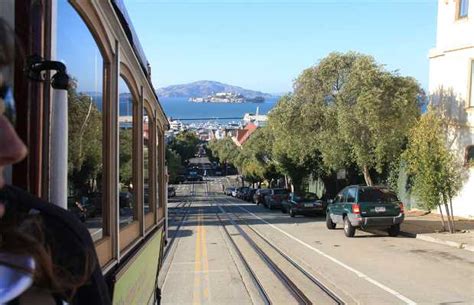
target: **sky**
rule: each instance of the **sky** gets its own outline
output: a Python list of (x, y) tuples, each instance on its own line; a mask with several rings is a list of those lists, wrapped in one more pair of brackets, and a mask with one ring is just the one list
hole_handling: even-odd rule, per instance
[(386, 64), (388, 70), (399, 70), (400, 74), (415, 77), (425, 89), (428, 85), (428, 50), (435, 47), (437, 0), (342, 0), (338, 1), (324, 0), (266, 0), (206, 0), (124, 0), (125, 4), (152, 69), (152, 80), (156, 88), (200, 80), (213, 80), (271, 93), (291, 91), (294, 80), (303, 70), (315, 64), (330, 52), (354, 50), (374, 56), (379, 63)]
[[(428, 88), (428, 76), (429, 68), (428, 51), (435, 46), (436, 24), (436, 0), (270, 0), (124, 0), (126, 7), (152, 69), (152, 81), (156, 88), (202, 80), (212, 80), (270, 93), (281, 93), (291, 91), (293, 82), (304, 69), (316, 64), (321, 59), (333, 51), (345, 52), (351, 50), (373, 55), (380, 64), (385, 64), (388, 70), (398, 70), (400, 74), (415, 77), (424, 88)], [(60, 0), (58, 6), (58, 59), (66, 63), (69, 72), (78, 79), (78, 90), (83, 91), (100, 91), (102, 83), (101, 55), (93, 38), (78, 15), (66, 1)]]

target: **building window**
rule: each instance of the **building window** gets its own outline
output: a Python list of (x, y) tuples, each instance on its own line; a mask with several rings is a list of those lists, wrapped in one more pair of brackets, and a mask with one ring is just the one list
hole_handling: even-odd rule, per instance
[(458, 0), (457, 5), (458, 5), (457, 10), (457, 17), (458, 19), (467, 17), (468, 16), (469, 0)]
[(473, 167), (474, 165), (474, 145), (473, 145), (466, 147), (466, 164), (471, 167)]

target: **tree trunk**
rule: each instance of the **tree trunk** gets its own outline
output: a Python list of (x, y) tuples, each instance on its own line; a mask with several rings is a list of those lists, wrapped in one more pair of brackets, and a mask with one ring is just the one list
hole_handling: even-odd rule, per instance
[(452, 223), (451, 221), (449, 208), (447, 202), (446, 204), (446, 200), (442, 200), (444, 201), (444, 206), (446, 211), (448, 222), (447, 220), (448, 224), (448, 228), (450, 233), (453, 233), (452, 227)]
[(450, 196), (449, 200), (450, 202), (450, 206), (452, 221), (452, 227), (454, 232), (456, 232), (455, 224), (454, 220), (454, 216), (452, 203), (452, 199)]
[(445, 224), (444, 216), (442, 210), (441, 205), (438, 205), (439, 210), (441, 218), (443, 229), (443, 231), (446, 231), (446, 222)]
[(368, 186), (372, 186), (373, 184), (368, 167), (366, 166), (364, 166), (363, 169), (363, 173), (365, 181)]

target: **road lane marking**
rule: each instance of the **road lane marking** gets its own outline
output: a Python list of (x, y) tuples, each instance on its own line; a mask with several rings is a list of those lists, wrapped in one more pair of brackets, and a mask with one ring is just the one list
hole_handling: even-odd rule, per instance
[(324, 257), (328, 259), (342, 267), (354, 273), (359, 277), (363, 279), (389, 293), (406, 303), (411, 305), (416, 303), (416, 302), (404, 296), (400, 293), (394, 290), (371, 278), (365, 274), (349, 266), (335, 258), (312, 246), (299, 239), (265, 220), (241, 206), (236, 206), (241, 210), (245, 211), (263, 222), (267, 224), (274, 229), (280, 232), (293, 240), (315, 252)]
[(209, 300), (209, 268), (207, 252), (206, 237), (206, 230), (204, 226), (202, 225), (203, 223), (203, 216), (205, 215), (201, 215), (201, 239), (202, 247), (201, 245), (202, 256), (204, 271), (205, 280), (204, 287), (203, 291), (205, 300)]
[(193, 304), (197, 305), (201, 304), (201, 294), (200, 283), (201, 261), (201, 220), (200, 218), (201, 210), (199, 210), (197, 217), (196, 239), (195, 250), (194, 282), (193, 293)]

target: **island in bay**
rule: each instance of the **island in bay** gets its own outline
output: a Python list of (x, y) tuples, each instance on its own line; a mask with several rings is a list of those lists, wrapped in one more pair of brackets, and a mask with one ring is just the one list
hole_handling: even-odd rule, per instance
[(241, 94), (234, 93), (230, 92), (220, 92), (213, 95), (209, 95), (206, 97), (190, 97), (189, 100), (190, 102), (201, 103), (245, 103), (249, 102), (256, 103), (261, 103), (265, 101), (265, 98), (262, 96), (246, 97)]
[(189, 102), (202, 103), (231, 103), (235, 104), (248, 103), (263, 103), (268, 98), (272, 98), (274, 95), (257, 91), (247, 89), (214, 81), (199, 81), (186, 84), (174, 85), (158, 89), (158, 97), (174, 97), (187, 98)]

